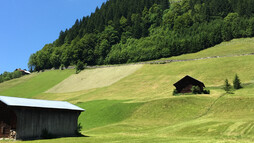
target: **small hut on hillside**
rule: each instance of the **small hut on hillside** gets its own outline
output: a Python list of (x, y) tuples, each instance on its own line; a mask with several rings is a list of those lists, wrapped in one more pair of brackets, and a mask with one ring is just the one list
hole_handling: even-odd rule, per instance
[(41, 138), (43, 133), (43, 132), (47, 131), (46, 132), (57, 137), (71, 136), (75, 136), (77, 129), (77, 125), (79, 114), (85, 110), (67, 102), (61, 101), (52, 101), (42, 100), (30, 99), (11, 97), (0, 96), (0, 138), (8, 138), (12, 133), (16, 133), (15, 134), (16, 139), (32, 139)]
[(191, 78), (193, 77), (186, 75), (188, 76), (186, 76), (174, 84), (174, 86), (175, 86), (178, 93), (190, 93), (193, 91), (191, 90), (193, 86), (198, 86), (202, 92), (205, 86), (204, 83), (194, 78)]
[(32, 74), (30, 72), (24, 69), (25, 70), (23, 70), (19, 68), (19, 69), (14, 70), (16, 71), (20, 71), (22, 74), (23, 75), (27, 75)]

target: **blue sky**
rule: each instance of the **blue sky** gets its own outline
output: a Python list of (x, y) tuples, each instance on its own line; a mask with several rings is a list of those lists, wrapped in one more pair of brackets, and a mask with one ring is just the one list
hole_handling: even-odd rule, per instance
[(100, 7), (103, 2), (106, 2), (106, 0), (0, 0), (0, 65), (0, 73), (3, 73), (5, 71), (12, 72), (17, 68), (28, 69), (27, 66), (28, 60), (30, 55), (41, 49), (46, 43), (51, 43), (58, 38), (60, 31), (70, 27), (74, 24), (76, 19), (80, 19), (84, 16), (90, 15), (96, 8), (98, 6)]

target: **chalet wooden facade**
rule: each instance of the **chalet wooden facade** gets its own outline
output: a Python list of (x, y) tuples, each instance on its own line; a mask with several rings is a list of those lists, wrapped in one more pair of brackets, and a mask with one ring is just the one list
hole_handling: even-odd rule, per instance
[(190, 93), (193, 91), (191, 90), (193, 86), (198, 86), (202, 92), (205, 86), (204, 83), (192, 77), (187, 75), (188, 76), (186, 76), (174, 84), (174, 86), (175, 86), (178, 93)]
[(9, 138), (13, 136), (17, 139), (34, 139), (41, 138), (43, 129), (49, 133), (57, 137), (75, 136), (77, 128), (77, 125), (79, 114), (85, 110), (67, 102), (59, 101), (52, 101), (29, 99), (0, 96), (0, 138)]

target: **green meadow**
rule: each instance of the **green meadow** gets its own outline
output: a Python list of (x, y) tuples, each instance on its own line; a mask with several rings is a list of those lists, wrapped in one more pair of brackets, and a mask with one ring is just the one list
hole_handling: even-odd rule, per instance
[[(147, 64), (140, 67), (130, 74), (128, 70), (119, 70), (123, 75), (126, 71), (126, 76), (114, 82), (110, 82), (116, 78), (107, 78), (108, 82), (113, 84), (108, 84), (104, 86), (95, 86), (100, 82), (92, 82), (91, 86), (96, 88), (88, 89), (84, 89), (82, 85), (73, 92), (45, 92), (51, 91), (59, 84), (67, 86), (72, 83), (70, 80), (78, 80), (73, 78), (74, 70), (67, 70), (61, 71), (57, 70), (34, 74), (0, 84), (0, 95), (55, 100), (65, 100), (87, 110), (80, 115), (79, 120), (82, 126), (82, 133), (87, 137), (78, 137), (62, 138), (47, 140), (23, 141), (15, 141), (18, 142), (30, 142), (34, 143), (49, 142), (55, 143), (60, 142), (64, 143), (70, 142), (74, 143), (85, 142), (91, 143), (106, 142), (135, 142), (140, 143), (155, 142), (190, 143), (250, 143), (254, 141), (254, 55), (248, 56), (242, 56), (208, 59), (193, 61), (177, 62), (166, 64)], [(253, 39), (248, 38), (246, 39), (236, 39), (232, 41), (224, 43), (197, 53), (179, 56), (174, 59), (187, 59), (214, 56), (226, 56), (238, 54), (246, 54), (254, 52), (254, 43)], [(187, 95), (172, 96), (173, 88), (173, 84), (186, 75), (189, 75), (203, 82), (207, 88), (212, 92), (208, 95)], [(231, 84), (236, 72), (242, 81), (243, 88), (239, 90), (233, 91), (233, 94), (226, 94), (222, 87), (226, 78), (228, 78)], [(79, 78), (84, 80), (92, 72), (94, 77), (102, 72), (93, 72), (94, 69), (85, 69)], [(117, 67), (109, 67), (101, 71), (110, 76), (116, 75), (106, 72), (112, 72), (111, 68), (122, 68), (122, 66)], [(124, 68), (129, 67), (125, 65)]]
[(224, 42), (215, 46), (211, 48), (209, 48), (199, 52), (190, 54), (186, 54), (179, 56), (167, 58), (163, 58), (162, 60), (168, 60), (191, 59), (208, 57), (219, 56), (229, 56), (245, 54), (254, 53), (254, 38), (243, 38), (239, 39), (234, 39), (230, 41)]
[(66, 78), (75, 73), (75, 71), (73, 70), (67, 70), (63, 71), (56, 70), (52, 71), (48, 71), (41, 73), (33, 73), (32, 75), (21, 77), (23, 78), (17, 79), (16, 79), (2, 83), (0, 85), (0, 93), (1, 95), (10, 96), (21, 97), (28, 98), (32, 98), (37, 95), (46, 91), (53, 86), (54, 86), (59, 83)]

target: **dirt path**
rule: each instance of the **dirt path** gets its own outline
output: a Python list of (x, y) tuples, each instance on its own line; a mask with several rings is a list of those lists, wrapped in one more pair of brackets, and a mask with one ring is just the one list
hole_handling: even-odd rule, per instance
[(208, 114), (209, 111), (210, 113), (210, 111), (213, 107), (218, 101), (219, 100), (224, 96), (228, 94), (225, 93), (221, 95), (213, 101), (211, 105), (207, 108), (205, 112), (199, 116), (194, 119), (196, 119), (200, 118)]

